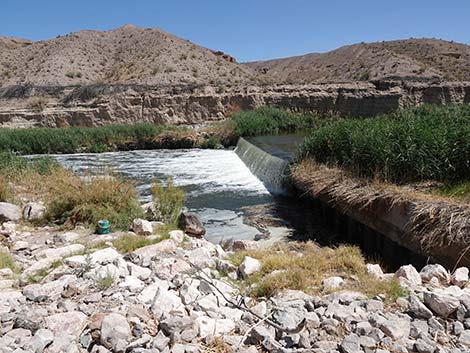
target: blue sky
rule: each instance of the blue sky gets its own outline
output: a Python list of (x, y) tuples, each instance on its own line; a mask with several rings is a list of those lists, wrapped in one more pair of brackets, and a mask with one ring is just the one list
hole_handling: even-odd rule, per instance
[(0, 35), (21, 37), (36, 40), (47, 39), (83, 29), (107, 30), (129, 23), (144, 27), (157, 27), (209, 48), (226, 51), (241, 61), (247, 61), (327, 51), (343, 45), (364, 41), (376, 41), (407, 38), (435, 37), (470, 44), (470, 0), (332, 0), (324, 1), (302, 0), (130, 0), (4, 0), (0, 6)]

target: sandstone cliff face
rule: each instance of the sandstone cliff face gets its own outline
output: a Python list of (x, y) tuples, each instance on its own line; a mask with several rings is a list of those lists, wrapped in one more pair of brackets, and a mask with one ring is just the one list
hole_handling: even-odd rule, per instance
[(236, 111), (253, 109), (259, 106), (269, 105), (304, 111), (317, 111), (323, 113), (335, 113), (346, 116), (373, 116), (389, 112), (400, 108), (422, 104), (470, 103), (470, 82), (434, 84), (385, 82), (374, 83), (359, 83), (312, 85), (251, 86), (240, 88), (230, 88), (223, 92), (216, 88), (207, 86), (200, 87), (187, 91), (175, 92), (170, 89), (147, 88), (138, 90), (131, 88), (115, 93), (105, 94), (85, 102), (75, 101), (63, 103), (66, 90), (58, 94), (43, 98), (43, 105), (39, 108), (30, 101), (36, 97), (16, 99), (0, 99), (0, 127), (53, 127), (76, 126), (100, 126), (110, 124), (157, 123), (176, 124), (200, 124), (225, 119)]

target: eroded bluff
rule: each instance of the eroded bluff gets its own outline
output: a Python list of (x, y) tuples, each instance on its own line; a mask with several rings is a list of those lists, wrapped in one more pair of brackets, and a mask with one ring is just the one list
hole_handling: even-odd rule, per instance
[(450, 83), (424, 83), (382, 82), (370, 82), (335, 84), (232, 87), (228, 88), (207, 86), (189, 87), (182, 89), (141, 86), (96, 86), (78, 88), (64, 87), (47, 88), (35, 87), (22, 88), (19, 94), (12, 88), (2, 88), (0, 94), (0, 125), (4, 127), (33, 127), (100, 126), (110, 124), (157, 123), (180, 124), (197, 124), (224, 119), (235, 111), (248, 110), (265, 105), (269, 105), (304, 111), (317, 111), (323, 113), (335, 113), (348, 116), (372, 116), (385, 113), (401, 108), (427, 103), (433, 104), (470, 103), (470, 82)]

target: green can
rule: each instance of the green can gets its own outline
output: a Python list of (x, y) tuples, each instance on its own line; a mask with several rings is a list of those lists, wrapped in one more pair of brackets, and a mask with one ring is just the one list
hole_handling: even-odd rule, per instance
[(110, 222), (107, 220), (99, 220), (96, 229), (96, 233), (99, 234), (109, 234), (110, 232)]

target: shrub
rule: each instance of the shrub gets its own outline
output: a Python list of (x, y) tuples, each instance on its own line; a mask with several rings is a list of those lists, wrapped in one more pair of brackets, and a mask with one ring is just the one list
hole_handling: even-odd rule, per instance
[(7, 202), (11, 200), (13, 196), (12, 189), (6, 177), (0, 176), (0, 202)]
[[(25, 154), (71, 153), (93, 151), (107, 151), (134, 148), (148, 148), (152, 147), (152, 142), (156, 137), (164, 132), (177, 131), (184, 131), (184, 128), (172, 127), (163, 125), (141, 124), (136, 125), (115, 125), (100, 127), (80, 128), (82, 127), (57, 128), (13, 129), (0, 129), (0, 151), (15, 152)], [(88, 91), (84, 91), (86, 95)]]
[(183, 190), (175, 186), (172, 179), (168, 177), (166, 187), (158, 180), (154, 180), (151, 190), (154, 204), (155, 203), (157, 212), (159, 215), (159, 220), (168, 224), (176, 225), (176, 224), (184, 204), (185, 195)]
[(110, 288), (113, 284), (114, 282), (114, 278), (112, 274), (108, 272), (106, 275), (98, 278), (97, 277), (96, 284), (98, 288), (98, 289), (103, 290)]
[(316, 126), (318, 120), (315, 115), (290, 112), (291, 111), (273, 107), (261, 107), (251, 111), (247, 111), (237, 112), (232, 115), (232, 118), (235, 123), (237, 135), (246, 136), (268, 134), (274, 134), (286, 132), (293, 132), (297, 130), (303, 130), (310, 129)]
[(209, 136), (208, 138), (204, 139), (202, 143), (200, 144), (200, 148), (205, 149), (214, 149), (221, 148), (222, 146), (220, 141), (218, 137), (216, 136)]
[(421, 106), (374, 118), (341, 120), (313, 131), (299, 150), (299, 158), (311, 158), (320, 163), (334, 165), (348, 170), (357, 175), (370, 178), (377, 177), (381, 179), (399, 183), (427, 180), (447, 181), (454, 182), (467, 179), (470, 174), (470, 105), (440, 107), (434, 106)]
[(55, 221), (59, 223), (67, 223), (73, 225), (80, 223), (95, 226), (99, 220), (106, 219), (110, 221), (111, 227), (118, 229), (127, 230), (132, 220), (143, 216), (143, 211), (140, 206), (137, 193), (133, 184), (116, 176), (94, 177), (88, 178), (91, 180), (85, 180), (65, 170), (61, 170), (52, 177), (47, 196), (48, 210), (47, 218), (51, 221)]
[(41, 112), (47, 107), (48, 101), (45, 97), (32, 97), (28, 103), (28, 107), (35, 112), (39, 113)]

